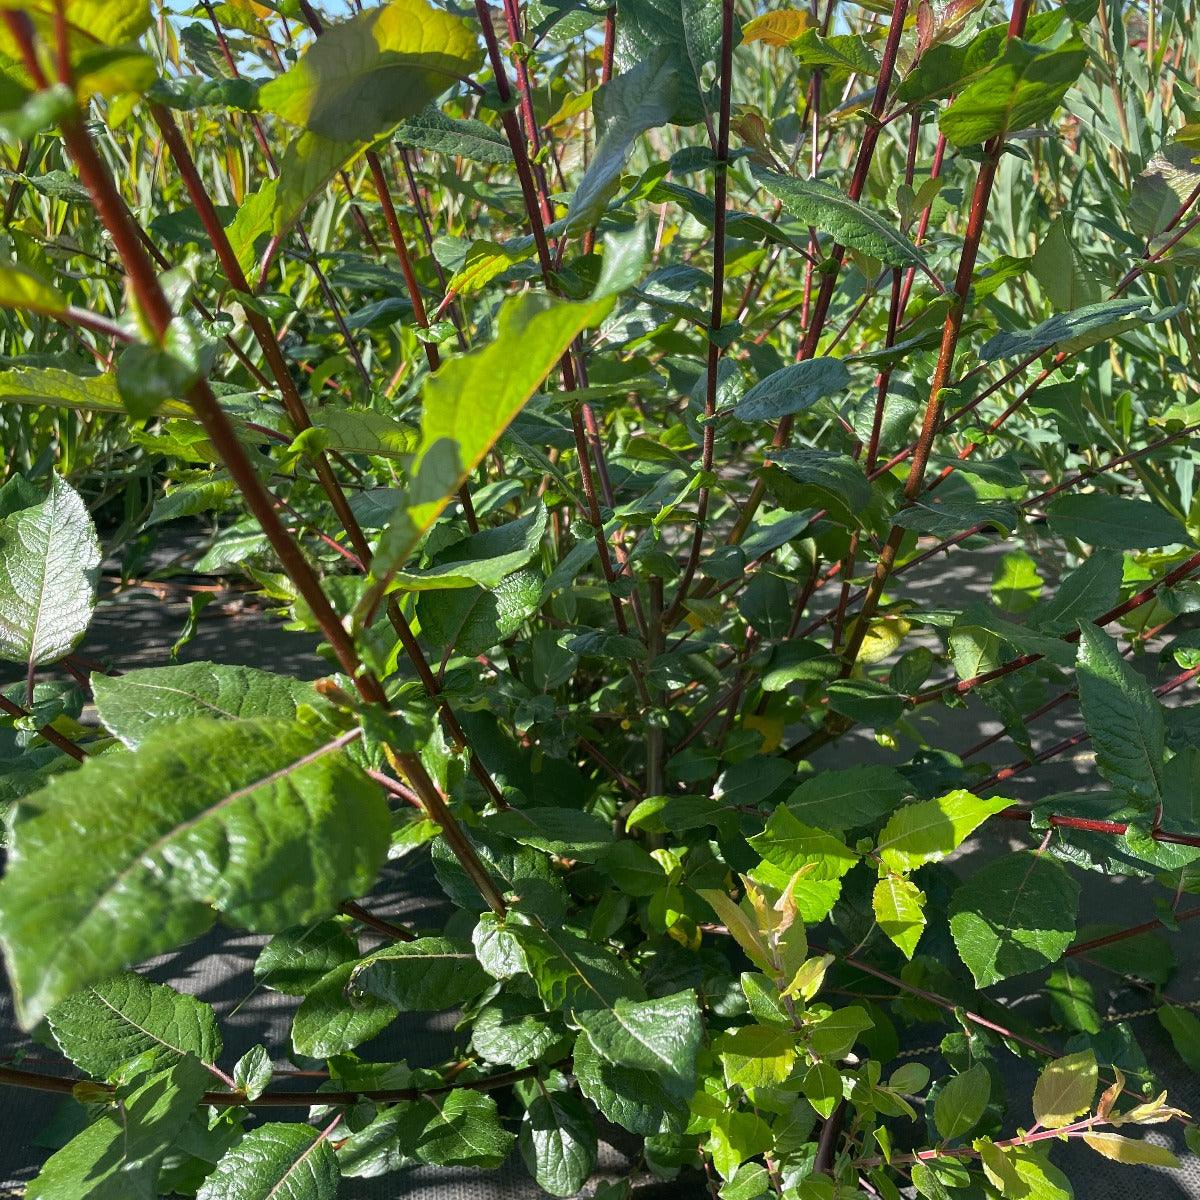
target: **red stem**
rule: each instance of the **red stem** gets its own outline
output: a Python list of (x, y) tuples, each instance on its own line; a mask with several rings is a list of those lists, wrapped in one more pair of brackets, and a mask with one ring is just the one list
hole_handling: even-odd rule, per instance
[[(325, 595), (319, 581), (302, 552), (283, 525), (274, 502), (245, 453), (231, 423), (203, 378), (185, 390), (188, 400), (283, 567), (316, 619), (340, 664), (365, 702), (389, 708), (387, 695), (375, 676), (361, 664), (354, 643)], [(127, 278), (143, 315), (156, 339), (164, 341), (174, 315), (133, 221), (109, 171), (92, 142), (78, 109), (60, 119), (62, 137), (96, 210), (126, 268)], [(501, 916), (507, 911), (503, 900), (418, 755), (406, 753), (392, 755), (395, 763), (411, 781), (432, 819), (438, 823), (449, 845), (490, 906)], [(30, 76), (40, 89), (48, 86), (35, 49), (33, 26), (27, 14), (5, 9), (2, 15), (19, 48)]]

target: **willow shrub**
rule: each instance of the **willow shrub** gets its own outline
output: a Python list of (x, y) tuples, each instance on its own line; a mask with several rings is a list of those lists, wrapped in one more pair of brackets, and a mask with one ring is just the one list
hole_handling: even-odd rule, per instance
[[(1197, 1131), (1157, 1088), (1120, 996), (1133, 975), (1186, 1063), (1200, 1066), (1200, 1018), (1171, 995), (1172, 935), (1200, 913), (1200, 706), (1187, 703), (1200, 649), (1186, 616), (1198, 608), (1194, 275), (1200, 243), (1200, 30), (1194, 0), (844, 3), (751, 13), (742, 0), (507, 0), (502, 13), (404, 0), (354, 13), (246, 0), (152, 14), (144, 0), (29, 0), (3, 10), (4, 204), (0, 650), (20, 681), (3, 691), (2, 796), (10, 806), (0, 928), (18, 1023), (74, 1066), (0, 1069), (3, 1082), (73, 1093), (69, 1137), (29, 1187), (29, 1198), (329, 1199), (341, 1179), (432, 1165), (495, 1168), (516, 1151), (546, 1193), (621, 1200), (647, 1172), (726, 1200), (870, 1196), (1058, 1200), (1073, 1187), (1054, 1159), (1067, 1139), (1125, 1164), (1175, 1165), (1147, 1125)], [(319, 634), (330, 674), (318, 681), (209, 661), (127, 670), (83, 658), (102, 556), (133, 581), (179, 518), (208, 531), (181, 565), (261, 598), (246, 620)], [(260, 1045), (229, 1062), (213, 1007), (130, 969), (206, 934), (218, 923), (265, 936), (247, 986), (295, 996), (290, 1045)], [(390, 1026), (412, 1011), (460, 1011), (455, 1057), (438, 1071), (379, 1059)], [(1154, 919), (1125, 929), (1079, 902), (1084, 872), (1136, 885)], [(368, 898), (386, 863), (441, 890), (409, 927)], [(1095, 755), (1086, 787), (1051, 796), (1036, 767), (1081, 745)], [(596, 1177), (597, 1138), (635, 1134), (629, 1177)], [(970, 697), (1000, 731), (967, 748), (951, 711)], [(1037, 1068), (1032, 1097), (1002, 1086), (1010, 1055)], [(1044, 718), (1079, 708), (1075, 735), (1047, 746)], [(984, 588), (935, 586), (949, 568)], [(973, 838), (969, 871), (944, 862)]]

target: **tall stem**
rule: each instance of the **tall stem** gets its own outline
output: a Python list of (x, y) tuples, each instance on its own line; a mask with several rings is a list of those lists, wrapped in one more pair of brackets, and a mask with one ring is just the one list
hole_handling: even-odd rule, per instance
[[(726, 248), (725, 242), (732, 79), (733, 25), (733, 0), (722, 0), (722, 33), (718, 82), (720, 99), (716, 140), (712, 147), (715, 158), (713, 249), (713, 283), (708, 334), (706, 384), (700, 470), (707, 475), (713, 468), (715, 437), (715, 420), (721, 350), (718, 337), (723, 322)], [(670, 628), (686, 601), (698, 564), (703, 543), (710, 499), (710, 487), (706, 483), (698, 491), (696, 516), (687, 560), (675, 599), (664, 621), (665, 627)]]
[[(363, 667), (353, 643), (301, 549), (283, 525), (272, 497), (263, 485), (206, 380), (200, 379), (185, 391), (189, 403), (287, 574), (309, 607), (340, 664), (366, 703), (389, 707), (386, 692), (373, 674)], [(161, 344), (165, 340), (173, 318), (173, 311), (108, 168), (96, 150), (78, 109), (60, 119), (62, 137), (102, 223), (107, 229), (126, 269), (127, 278), (148, 327)], [(494, 912), (505, 915), (505, 903), (418, 755), (406, 753), (393, 755), (395, 763), (409, 779), (431, 818), (439, 825), (449, 845)], [(24, 63), (35, 85), (42, 90), (49, 87), (35, 48), (33, 25), (27, 14), (5, 9), (3, 17), (20, 50)]]
[[(249, 296), (253, 293), (199, 173), (189, 148), (168, 110), (155, 104), (151, 110), (226, 277), (236, 292)], [(394, 599), (389, 599), (387, 615), (428, 694), (438, 703), (449, 733), (457, 744), (468, 748), (472, 773), (496, 803), (505, 808), (508, 804), (478, 757), (470, 748), (457, 716), (446, 701), (406, 617)], [(249, 325), (278, 387), (289, 419), (298, 432), (312, 427), (310, 416), (283, 356), (279, 342), (266, 319), (250, 304), (244, 307)], [(314, 456), (314, 471), (364, 569), (370, 568), (372, 549), (323, 450)]]
[[(903, 501), (910, 504), (921, 490), (934, 439), (940, 424), (945, 401), (943, 390), (949, 386), (972, 279), (978, 256), (988, 207), (1004, 140), (1002, 133), (987, 142), (973, 193), (960, 261), (953, 288), (953, 300), (944, 322), (942, 336), (920, 434), (917, 440), (903, 491)], [(905, 531), (897, 523), (892, 528), (881, 551), (858, 618), (843, 653), (841, 673), (844, 677), (850, 674), (894, 564)], [(1008, 29), (1008, 39), (1018, 38), (1023, 33), (1031, 0), (1015, 0)]]

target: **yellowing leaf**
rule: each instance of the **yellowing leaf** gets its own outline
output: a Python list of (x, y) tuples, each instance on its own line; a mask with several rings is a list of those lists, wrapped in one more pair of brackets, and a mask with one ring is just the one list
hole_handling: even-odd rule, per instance
[(781, 745), (784, 729), (784, 723), (781, 719), (757, 714), (745, 717), (742, 722), (742, 727), (756, 731), (763, 741), (760, 748), (763, 753), (771, 753)]
[(731, 1086), (752, 1087), (769, 1087), (782, 1083), (789, 1075), (796, 1059), (796, 1032), (789, 1028), (773, 1025), (749, 1025), (721, 1035), (712, 1044), (722, 1063), (726, 1081)]
[(733, 899), (723, 892), (712, 889), (698, 889), (697, 893), (706, 901), (725, 925), (731, 935), (755, 965), (772, 974), (774, 967), (769, 951), (758, 930), (747, 914)]
[(818, 992), (824, 980), (828, 967), (835, 961), (833, 956), (827, 954), (807, 959), (796, 972), (790, 983), (782, 994), (789, 997), (811, 1000)]
[(564, 100), (557, 111), (545, 122), (547, 126), (552, 127), (565, 122), (576, 116), (591, 109), (595, 88), (586, 90), (582, 93), (568, 95)]
[(1074, 1118), (1089, 1111), (1095, 1095), (1098, 1079), (1098, 1070), (1094, 1053), (1089, 1049), (1051, 1061), (1043, 1070), (1036, 1083), (1033, 1095), (1033, 1111), (1038, 1122), (1047, 1129), (1059, 1128), (1070, 1123)]
[(743, 26), (743, 43), (759, 42), (778, 47), (786, 46), (813, 25), (812, 18), (808, 12), (791, 9), (782, 9), (766, 13), (752, 19)]
[(447, 290), (463, 296), (477, 294), (490, 282), (514, 264), (528, 258), (533, 252), (532, 244), (520, 249), (512, 249), (490, 241), (482, 240), (472, 244), (468, 251), (462, 268), (450, 278)]
[(32, 310), (46, 316), (56, 316), (65, 311), (68, 306), (66, 299), (52, 286), (17, 262), (0, 263), (0, 307)]
[(868, 665), (876, 663), (890, 656), (899, 646), (911, 628), (911, 622), (901, 617), (882, 617), (869, 621), (856, 662)]
[(1112, 1133), (1093, 1133), (1084, 1135), (1083, 1140), (1093, 1149), (1108, 1158), (1123, 1163), (1178, 1168), (1180, 1164), (1177, 1158), (1169, 1149), (1147, 1141), (1128, 1138)]

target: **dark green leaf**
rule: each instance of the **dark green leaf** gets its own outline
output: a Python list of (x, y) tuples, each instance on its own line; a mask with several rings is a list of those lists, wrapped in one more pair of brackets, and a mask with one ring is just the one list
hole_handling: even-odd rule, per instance
[(951, 931), (959, 953), (980, 988), (1009, 977), (1033, 971), (1057, 961), (1075, 938), (1075, 918), (1080, 886), (1060, 864), (1045, 856), (1030, 852), (1009, 853), (975, 872), (953, 895), (949, 910)]
[[(0, 927), (22, 1022), (30, 1025), (74, 990), (198, 935), (211, 924), (215, 908), (231, 923), (255, 930), (279, 929), (329, 913), (346, 897), (365, 893), (386, 853), (391, 822), (381, 791), (326, 736), (280, 720), (225, 722), (196, 720), (183, 732), (172, 727), (145, 741), (135, 753), (97, 757), (30, 797), (13, 839), (9, 869), (0, 887)], [(76, 864), (68, 874), (60, 869), (63, 862)]]

